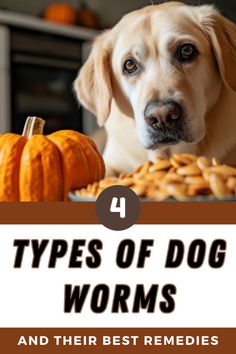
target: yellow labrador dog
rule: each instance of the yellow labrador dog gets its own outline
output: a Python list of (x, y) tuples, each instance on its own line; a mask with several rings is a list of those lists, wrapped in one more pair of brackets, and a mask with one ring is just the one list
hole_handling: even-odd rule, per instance
[(156, 156), (168, 156), (173, 153), (190, 152), (218, 158), (227, 163), (236, 165), (236, 26), (224, 17), (212, 6), (190, 6), (177, 2), (170, 2), (159, 5), (152, 5), (128, 14), (112, 29), (100, 35), (95, 41), (90, 56), (82, 68), (75, 82), (75, 89), (81, 103), (96, 115), (100, 125), (105, 125), (107, 132), (107, 143), (104, 155), (109, 174), (128, 171), (149, 158)]

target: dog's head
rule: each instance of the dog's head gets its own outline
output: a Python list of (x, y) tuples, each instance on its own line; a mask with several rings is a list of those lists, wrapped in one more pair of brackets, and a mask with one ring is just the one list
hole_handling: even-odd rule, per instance
[(98, 116), (98, 124), (102, 125), (108, 119), (113, 98), (120, 110), (127, 115), (135, 118), (139, 140), (146, 149), (153, 149), (182, 142), (196, 143), (206, 134), (206, 114), (212, 109), (219, 97), (223, 85), (236, 93), (236, 26), (222, 16), (211, 6), (188, 6), (181, 3), (171, 2), (160, 5), (149, 6), (126, 15), (115, 27), (99, 36), (94, 43), (90, 56), (82, 68), (75, 82), (75, 89), (81, 103)]

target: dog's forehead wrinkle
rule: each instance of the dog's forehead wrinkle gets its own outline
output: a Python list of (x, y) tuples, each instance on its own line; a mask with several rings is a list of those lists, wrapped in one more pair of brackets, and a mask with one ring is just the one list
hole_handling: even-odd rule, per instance
[(133, 52), (135, 56), (141, 59), (144, 57), (145, 57), (145, 52), (146, 52), (143, 44), (142, 46), (138, 46), (134, 47)]
[(187, 43), (191, 43), (196, 45), (196, 46), (200, 43), (199, 39), (195, 36), (188, 33), (187, 34), (182, 32), (183, 33), (179, 32), (178, 34), (177, 30), (174, 34), (171, 32), (166, 34), (166, 36), (162, 37), (159, 42), (160, 42), (160, 46), (164, 47), (168, 50), (170, 50), (181, 44)]
[(139, 59), (144, 59), (146, 55), (147, 49), (145, 42), (143, 42), (140, 38), (136, 43), (134, 42), (135, 43), (129, 46), (129, 47), (124, 50), (124, 52), (128, 52), (132, 54), (133, 56), (138, 58)]
[(148, 49), (145, 40), (137, 34), (130, 42), (124, 41), (124, 36), (120, 36), (117, 41), (115, 46), (114, 53), (113, 53), (115, 57), (119, 58), (119, 60), (123, 60), (125, 57), (132, 56), (138, 60), (143, 61), (147, 56)]

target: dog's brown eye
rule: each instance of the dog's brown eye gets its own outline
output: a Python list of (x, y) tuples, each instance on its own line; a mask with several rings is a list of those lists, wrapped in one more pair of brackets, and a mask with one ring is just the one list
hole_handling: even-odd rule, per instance
[(136, 73), (137, 67), (137, 66), (135, 62), (133, 60), (129, 59), (125, 61), (124, 66), (124, 71), (130, 74), (134, 73), (135, 71)]
[(191, 44), (184, 44), (178, 49), (177, 54), (177, 60), (181, 62), (190, 61), (194, 59), (197, 55), (198, 54), (197, 50), (195, 46)]

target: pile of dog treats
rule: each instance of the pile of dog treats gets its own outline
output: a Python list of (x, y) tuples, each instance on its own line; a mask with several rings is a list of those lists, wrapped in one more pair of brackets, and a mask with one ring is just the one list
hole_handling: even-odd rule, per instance
[(203, 156), (199, 157), (191, 154), (174, 154), (169, 160), (165, 159), (159, 158), (154, 162), (149, 161), (135, 169), (131, 173), (121, 174), (117, 177), (111, 177), (89, 185), (85, 188), (76, 191), (77, 196), (88, 198), (95, 198), (105, 189), (110, 186), (117, 185), (125, 186), (130, 188), (141, 198), (146, 198), (161, 201), (171, 198), (179, 200), (185, 200), (196, 197), (203, 196), (220, 199), (231, 197), (235, 197), (236, 193), (236, 168), (221, 164), (220, 161), (214, 158), (210, 160)]

